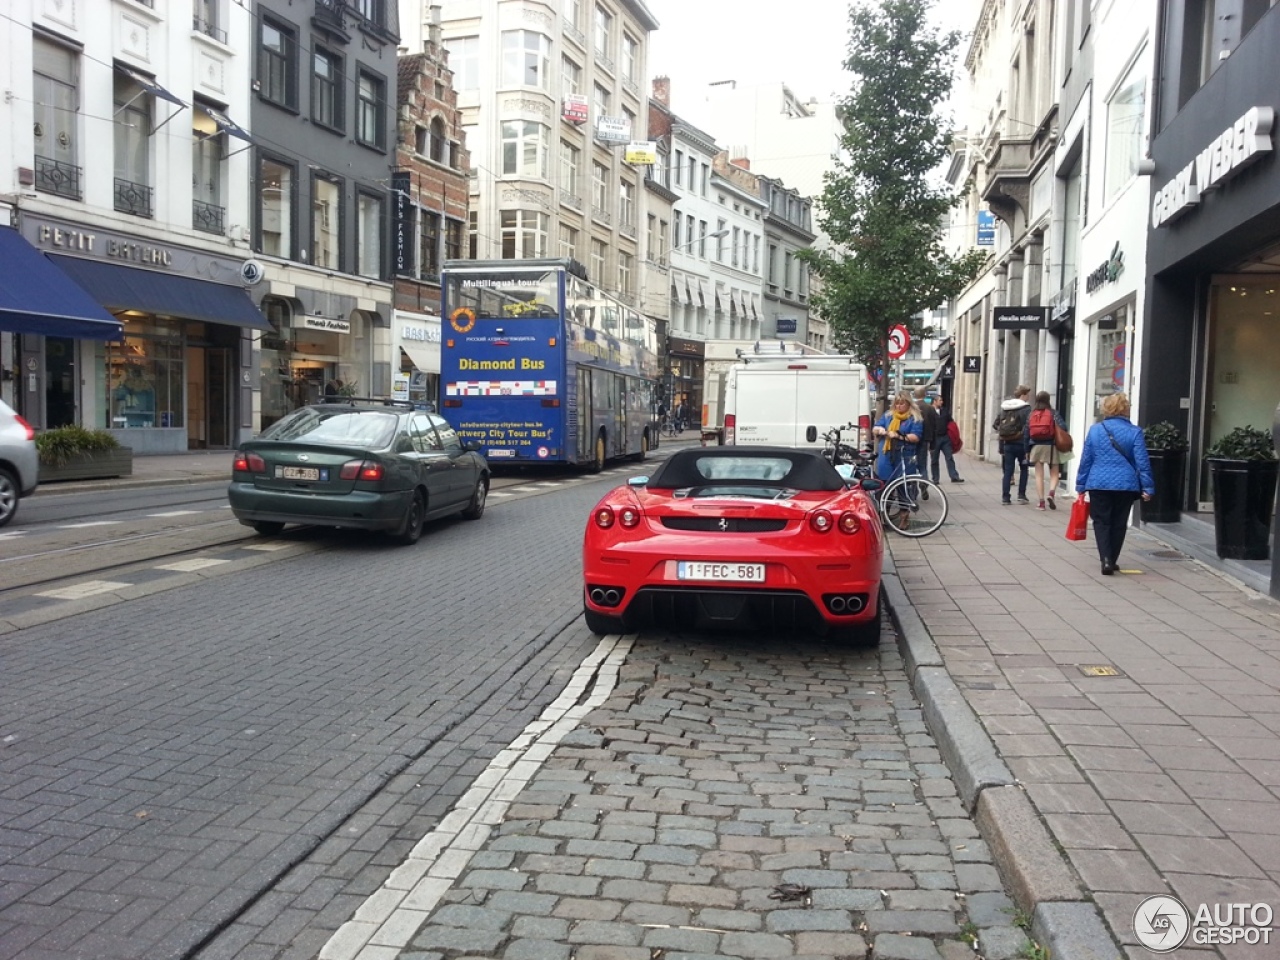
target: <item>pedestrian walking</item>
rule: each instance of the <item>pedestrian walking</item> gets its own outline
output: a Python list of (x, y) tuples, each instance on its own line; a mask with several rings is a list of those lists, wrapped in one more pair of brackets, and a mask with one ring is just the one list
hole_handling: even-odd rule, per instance
[(1028, 503), (1027, 490), (1029, 475), (1025, 437), (1030, 410), (1030, 405), (1025, 398), (1031, 393), (1029, 386), (1019, 385), (1014, 392), (1014, 396), (1002, 402), (1000, 411), (992, 425), (999, 439), (999, 449), (1002, 459), (1002, 475), (1001, 498), (1003, 505), (1011, 504), (1011, 488), (1015, 465), (1019, 471), (1018, 503)]
[(952, 436), (954, 423), (950, 410), (945, 404), (941, 395), (934, 395), (932, 404), (935, 410), (937, 421), (934, 443), (930, 451), (930, 462), (929, 467), (933, 482), (938, 483), (940, 479), (940, 456), (945, 458), (949, 479), (954, 483), (965, 483), (964, 479), (959, 474), (955, 463), (956, 443)]
[(936, 445), (938, 438), (938, 420), (936, 410), (925, 389), (921, 387), (915, 391), (913, 405), (916, 409), (921, 426), (920, 440), (916, 449), (917, 462), (922, 474), (926, 474), (928, 457)]
[(1140, 496), (1149, 501), (1156, 490), (1143, 431), (1129, 420), (1131, 406), (1127, 394), (1115, 393), (1101, 400), (1101, 420), (1090, 428), (1082, 448), (1076, 479), (1077, 495), (1086, 493), (1103, 575), (1112, 575), (1118, 567), (1118, 558), (1124, 543), (1133, 502)]
[[(910, 394), (906, 391), (901, 391), (896, 394), (890, 409), (876, 421), (872, 432), (877, 444), (876, 473), (878, 478), (886, 483), (903, 475), (910, 469), (923, 427), (921, 421), (917, 419), (915, 407)], [(910, 510), (905, 508), (899, 511), (896, 522), (905, 529), (910, 519)]]
[(676, 433), (682, 433), (688, 421), (688, 405), (682, 398), (675, 409)]
[[(1027, 432), (1024, 438), (1028, 461), (1034, 466), (1036, 487), (1039, 510), (1056, 510), (1055, 494), (1060, 480), (1062, 455), (1057, 448), (1057, 428), (1066, 429), (1066, 422), (1052, 406), (1050, 395), (1047, 391), (1041, 391), (1037, 394), (1027, 421)], [(1045, 483), (1046, 469), (1049, 474), (1049, 490), (1046, 498)]]

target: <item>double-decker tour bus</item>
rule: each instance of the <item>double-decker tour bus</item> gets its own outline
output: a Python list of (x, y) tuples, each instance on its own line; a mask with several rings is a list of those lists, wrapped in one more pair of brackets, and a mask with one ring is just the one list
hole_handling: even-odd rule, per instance
[(608, 460), (624, 457), (640, 460), (657, 442), (655, 411), (660, 358), (656, 323), (588, 282), (585, 269), (576, 260), (562, 258), (514, 260), (450, 260), (443, 269), (443, 340), (441, 354), (441, 412), (462, 437), (480, 444), (485, 456), (495, 463), (582, 464), (599, 471)]

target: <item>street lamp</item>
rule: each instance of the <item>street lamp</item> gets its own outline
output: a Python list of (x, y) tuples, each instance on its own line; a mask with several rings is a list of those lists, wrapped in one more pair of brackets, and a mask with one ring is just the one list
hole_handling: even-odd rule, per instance
[(719, 239), (727, 236), (730, 232), (729, 228), (722, 228), (710, 233), (689, 240), (669, 248), (667, 252), (668, 256), (672, 253), (696, 243), (710, 239)]

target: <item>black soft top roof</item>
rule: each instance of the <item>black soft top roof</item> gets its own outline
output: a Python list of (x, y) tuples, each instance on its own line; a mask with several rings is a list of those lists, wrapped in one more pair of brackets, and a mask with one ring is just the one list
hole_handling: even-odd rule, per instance
[[(727, 446), (679, 450), (664, 462), (649, 479), (647, 487), (662, 489), (678, 489), (728, 483), (736, 485), (751, 484), (773, 487), (785, 487), (805, 491), (838, 491), (845, 488), (845, 481), (834, 468), (820, 453), (785, 447), (755, 447)], [(786, 461), (787, 467), (785, 474), (766, 478), (750, 476), (750, 470), (734, 470), (732, 461)]]

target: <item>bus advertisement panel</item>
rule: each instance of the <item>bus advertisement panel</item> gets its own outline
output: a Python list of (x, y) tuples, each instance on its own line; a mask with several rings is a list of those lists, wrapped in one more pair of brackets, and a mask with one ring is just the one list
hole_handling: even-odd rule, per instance
[(656, 443), (655, 392), (659, 368), (656, 323), (585, 282), (585, 270), (572, 259), (509, 261), (448, 261), (443, 272), (445, 331), (442, 353), (441, 410), (462, 437), (477, 443), (493, 462), (582, 463), (597, 468), (615, 457), (641, 458)]

